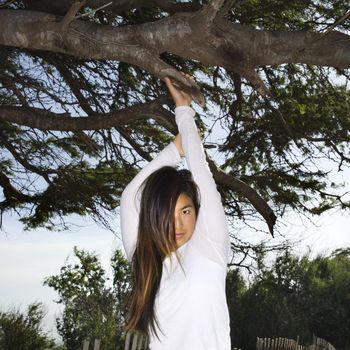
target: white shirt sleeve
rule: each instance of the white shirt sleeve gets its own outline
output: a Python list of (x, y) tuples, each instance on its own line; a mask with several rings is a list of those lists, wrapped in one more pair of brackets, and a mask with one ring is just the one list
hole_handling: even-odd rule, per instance
[(200, 252), (212, 260), (224, 265), (227, 264), (230, 248), (227, 219), (222, 205), (221, 198), (208, 165), (202, 144), (194, 119), (195, 112), (190, 107), (184, 106), (175, 108), (176, 121), (181, 135), (182, 143), (188, 167), (192, 174), (194, 179), (200, 190), (201, 204), (194, 234), (191, 239), (191, 243), (197, 246)]
[[(193, 118), (195, 113), (191, 107), (185, 106), (175, 108), (176, 121), (181, 135), (182, 142), (187, 164), (200, 191), (200, 196), (201, 200), (199, 214), (197, 218), (195, 231), (191, 239), (191, 243), (196, 246), (200, 252), (212, 260), (221, 264), (227, 264), (229, 249), (229, 240), (227, 220), (222, 205), (220, 195), (216, 189), (216, 185), (206, 160), (204, 150)], [(121, 228), (123, 244), (128, 259), (130, 262), (136, 245), (138, 226), (141, 194), (139, 189), (145, 179), (156, 170), (164, 166), (175, 166), (182, 160), (174, 143), (170, 143), (163, 151), (137, 174), (124, 190), (122, 194), (120, 208)]]
[(154, 159), (144, 167), (126, 187), (122, 194), (120, 205), (120, 214), (122, 238), (124, 247), (128, 259), (130, 262), (136, 245), (139, 217), (141, 194), (139, 189), (143, 182), (151, 173), (164, 166), (176, 166), (181, 160), (181, 158), (174, 143), (172, 142), (159, 153), (155, 159)]

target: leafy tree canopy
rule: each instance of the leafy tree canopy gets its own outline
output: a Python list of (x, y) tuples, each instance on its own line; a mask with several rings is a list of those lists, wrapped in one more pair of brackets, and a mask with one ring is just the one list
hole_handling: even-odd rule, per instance
[[(1, 149), (0, 182), (3, 192), (0, 204), (1, 213), (17, 211), (26, 228), (46, 227), (54, 230), (70, 214), (87, 215), (109, 227), (123, 188), (141, 167), (169, 142), (177, 128), (162, 78), (169, 76), (199, 103), (206, 106), (198, 109), (198, 124), (204, 131), (206, 148), (218, 162), (210, 163), (229, 216), (245, 220), (255, 216), (263, 217), (271, 232), (276, 219), (288, 209), (303, 213), (319, 214), (333, 208), (348, 209), (350, 204), (343, 184), (329, 179), (330, 170), (342, 172), (349, 165), (350, 95), (346, 83), (349, 77), (350, 53), (348, 1), (342, 0), (258, 1), (254, 0), (222, 1), (114, 0), (106, 7), (106, 1), (91, 1), (7, 0), (0, 5), (0, 145)], [(188, 80), (178, 72), (187, 72), (195, 76), (197, 84)]]
[(55, 345), (54, 341), (42, 328), (42, 322), (45, 315), (44, 306), (40, 303), (34, 303), (29, 305), (25, 313), (23, 313), (16, 309), (5, 311), (0, 311), (0, 348), (3, 350), (35, 350), (58, 349)]
[(340, 249), (335, 251), (329, 256), (319, 256), (313, 259), (308, 256), (297, 257), (286, 251), (278, 257), (270, 268), (261, 268), (249, 287), (246, 285), (235, 269), (229, 273), (227, 281), (227, 295), (232, 324), (232, 343), (244, 349), (255, 349), (256, 337), (265, 337), (274, 338), (283, 337), (300, 340), (300, 344), (312, 344), (312, 338), (313, 334), (325, 339), (340, 350), (348, 349), (350, 345), (349, 337), (350, 317), (350, 292), (350, 249)]
[[(319, 256), (312, 258), (308, 255), (298, 257), (287, 251), (279, 254), (275, 260), (268, 265), (266, 256), (261, 255), (259, 268), (251, 276), (250, 281), (242, 277), (241, 269), (231, 269), (227, 275), (226, 286), (226, 293), (230, 316), (232, 345), (247, 350), (255, 350), (256, 337), (284, 337), (292, 339), (299, 337), (300, 344), (312, 344), (313, 334), (325, 339), (340, 350), (348, 349), (350, 345), (348, 334), (350, 323), (350, 249), (338, 249), (328, 256)], [(123, 349), (123, 332), (125, 301), (130, 286), (130, 273), (127, 262), (119, 250), (114, 253), (111, 260), (113, 274), (110, 281), (106, 276), (106, 270), (102, 267), (96, 254), (75, 248), (74, 259), (64, 265), (58, 275), (48, 277), (45, 283), (57, 291), (59, 298), (58, 302), (63, 306), (63, 313), (57, 320), (57, 328), (68, 350), (80, 348), (84, 338), (97, 338), (102, 340), (101, 346), (105, 349)]]
[(125, 300), (129, 287), (130, 274), (128, 263), (122, 253), (117, 249), (110, 260), (113, 272), (113, 281), (109, 280), (96, 255), (74, 247), (74, 253), (75, 263), (67, 262), (61, 269), (59, 274), (48, 277), (44, 283), (55, 290), (59, 296), (57, 302), (63, 306), (63, 314), (56, 319), (58, 333), (62, 338), (67, 350), (73, 350), (81, 348), (84, 340), (89, 338), (92, 342), (96, 339), (100, 339), (105, 350), (116, 350), (123, 349), (123, 330), (125, 306)]

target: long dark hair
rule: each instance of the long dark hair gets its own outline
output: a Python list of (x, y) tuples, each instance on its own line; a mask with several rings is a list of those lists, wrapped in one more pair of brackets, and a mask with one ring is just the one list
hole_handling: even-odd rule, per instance
[(162, 275), (162, 264), (165, 257), (169, 255), (177, 249), (175, 235), (175, 224), (174, 213), (177, 200), (180, 194), (184, 193), (192, 199), (196, 214), (198, 214), (200, 203), (198, 188), (193, 179), (190, 171), (184, 169), (178, 170), (169, 166), (165, 166), (152, 173), (144, 182), (140, 188), (142, 191), (139, 220), (138, 235), (136, 246), (132, 261), (132, 291), (130, 296), (128, 313), (126, 326), (126, 330), (138, 329), (144, 331), (149, 334), (150, 331), (157, 336), (157, 327), (160, 328), (155, 315), (154, 309), (155, 299), (159, 288)]

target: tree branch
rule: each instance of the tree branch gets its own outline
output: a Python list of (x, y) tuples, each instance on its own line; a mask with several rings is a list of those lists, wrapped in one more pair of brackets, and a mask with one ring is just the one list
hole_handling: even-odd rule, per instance
[(67, 13), (62, 20), (61, 25), (61, 31), (66, 32), (71, 22), (74, 20), (77, 13), (80, 9), (82, 7), (85, 5), (86, 0), (82, 0), (82, 1), (74, 1)]
[[(0, 10), (0, 44), (39, 50), (47, 50), (92, 59), (115, 59), (143, 68), (161, 79), (167, 74), (177, 80), (182, 88), (190, 93), (198, 103), (203, 103), (203, 98), (196, 85), (186, 80), (173, 68), (160, 59), (159, 55), (164, 52), (172, 53), (187, 59), (197, 60), (207, 65), (220, 66), (240, 74), (248, 79), (261, 93), (266, 94), (267, 90), (255, 72), (255, 68), (265, 65), (275, 65), (289, 62), (331, 66), (343, 69), (350, 67), (350, 48), (348, 35), (334, 31), (323, 37), (319, 33), (257, 30), (216, 17), (214, 21), (215, 25), (209, 32), (203, 33), (203, 23), (195, 19), (197, 14), (179, 13), (155, 22), (123, 27), (113, 27), (80, 20), (73, 20), (64, 35), (60, 29), (62, 18), (33, 11), (20, 11)], [(214, 3), (214, 9), (218, 8), (220, 1)]]
[(225, 17), (229, 11), (233, 8), (238, 4), (240, 0), (226, 0), (226, 2), (222, 8), (218, 13), (218, 17), (221, 18)]
[(270, 232), (273, 237), (273, 228), (276, 221), (276, 217), (274, 213), (267, 203), (256, 191), (241, 180), (225, 172), (216, 166), (212, 160), (208, 159), (209, 165), (216, 181), (221, 184), (232, 189), (247, 198), (254, 207), (262, 216), (265, 220), (268, 226)]
[(175, 120), (171, 112), (164, 109), (161, 105), (169, 101), (169, 97), (163, 96), (154, 101), (133, 106), (129, 108), (114, 112), (103, 114), (96, 114), (86, 117), (72, 117), (66, 114), (60, 114), (49, 111), (36, 108), (7, 106), (0, 106), (0, 120), (14, 123), (43, 130), (70, 131), (95, 130), (112, 128), (132, 123), (140, 119), (155, 119), (168, 130), (173, 133), (176, 132)]
[[(192, 2), (180, 3), (175, 3), (170, 0), (86, 0), (86, 6), (93, 8), (99, 8), (105, 6), (108, 1), (112, 3), (105, 11), (114, 15), (120, 14), (134, 9), (145, 8), (151, 8), (158, 7), (161, 11), (170, 13), (171, 14), (179, 12), (193, 12), (198, 10), (202, 7), (200, 4)], [(74, 2), (74, 0), (62, 0), (58, 1), (46, 0), (40, 0), (33, 2), (29, 2), (27, 8), (29, 10), (40, 11), (58, 15), (63, 15), (67, 12)]]
[(0, 202), (0, 208), (4, 208), (10, 206), (16, 206), (16, 203), (31, 202), (33, 202), (34, 198), (34, 197), (29, 196), (22, 193), (12, 186), (8, 177), (1, 171), (0, 172), (0, 185), (3, 189), (3, 191), (5, 199), (4, 201)]
[(55, 171), (49, 170), (50, 171), (45, 171), (39, 168), (38, 168), (31, 164), (24, 158), (19, 154), (15, 148), (4, 136), (0, 131), (0, 139), (1, 143), (5, 146), (16, 160), (18, 162), (26, 169), (43, 177), (47, 183), (51, 183), (48, 174), (52, 174), (56, 172)]
[(145, 152), (140, 145), (135, 142), (134, 140), (127, 132), (123, 127), (119, 127), (118, 130), (118, 131), (121, 135), (133, 148), (141, 157), (150, 162), (151, 160), (152, 162), (152, 158), (149, 153)]

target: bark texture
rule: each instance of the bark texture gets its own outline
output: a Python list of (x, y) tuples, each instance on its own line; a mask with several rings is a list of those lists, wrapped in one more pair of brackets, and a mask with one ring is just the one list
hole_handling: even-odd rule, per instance
[[(36, 208), (32, 226), (44, 222), (53, 213), (65, 214), (74, 212), (85, 213), (86, 208), (102, 219), (96, 207), (115, 208), (120, 186), (140, 164), (135, 154), (149, 161), (154, 150), (149, 144), (161, 146), (168, 140), (166, 131), (176, 135), (177, 130), (173, 115), (169, 110), (170, 101), (159, 82), (168, 76), (202, 106), (206, 97), (226, 108), (229, 134), (219, 151), (235, 154), (237, 165), (229, 158), (223, 165), (224, 171), (208, 160), (224, 198), (241, 218), (245, 215), (233, 193), (247, 200), (265, 220), (272, 234), (277, 217), (268, 203), (271, 199), (280, 206), (287, 204), (311, 212), (319, 213), (332, 207), (334, 198), (345, 207), (349, 206), (341, 196), (326, 192), (324, 183), (314, 181), (314, 173), (303, 171), (303, 160), (296, 165), (291, 144), (306, 158), (310, 156), (302, 140), (315, 143), (324, 142), (340, 159), (339, 168), (349, 161), (343, 142), (350, 140), (347, 130), (348, 121), (336, 107), (330, 112), (327, 104), (322, 108), (322, 101), (328, 99), (331, 106), (348, 94), (328, 86), (322, 74), (318, 75), (316, 94), (312, 89), (314, 81), (306, 81), (307, 76), (291, 66), (299, 63), (310, 66), (308, 74), (317, 76), (312, 67), (333, 67), (341, 71), (350, 67), (350, 36), (334, 29), (334, 23), (323, 33), (310, 30), (259, 30), (259, 24), (247, 25), (232, 19), (232, 13), (240, 1), (213, 0), (203, 6), (201, 1), (181, 2), (166, 0), (111, 0), (109, 4), (105, 0), (59, 1), (37, 0), (21, 0), (17, 8), (11, 1), (0, 8), (0, 58), (2, 65), (0, 72), (0, 146), (6, 149), (18, 165), (19, 173), (24, 169), (30, 174), (20, 187), (9, 166), (8, 171), (1, 169), (0, 182), (4, 196), (0, 209), (5, 210), (29, 203)], [(202, 81), (202, 92), (197, 84), (180, 73), (182, 65), (191, 70), (212, 77), (213, 87)], [(305, 187), (327, 199), (314, 208), (306, 208), (300, 198), (307, 198)], [(32, 184), (32, 174), (42, 177), (49, 187), (39, 193), (27, 190), (27, 184)], [(84, 156), (104, 158), (95, 168), (86, 166)], [(314, 110), (309, 111), (307, 97), (312, 101), (319, 91), (324, 94)], [(285, 98), (286, 112), (278, 110), (276, 96)], [(53, 144), (56, 153), (48, 154), (40, 148), (43, 143), (49, 147)], [(279, 76), (271, 69), (285, 64), (285, 72)], [(31, 73), (31, 65), (39, 64), (42, 73)], [(299, 88), (301, 84), (310, 85), (311, 89), (300, 93)], [(246, 111), (247, 100), (253, 107), (256, 115)], [(319, 105), (325, 116), (323, 125), (318, 114)], [(74, 200), (67, 204), (65, 198), (74, 193)], [(119, 175), (117, 185), (108, 188), (115, 180), (115, 173)], [(306, 116), (311, 120), (308, 126), (300, 116)], [(98, 178), (100, 173), (109, 175), (108, 180)], [(31, 62), (19, 63), (24, 56)], [(61, 156), (61, 149), (68, 153), (68, 157)], [(57, 138), (58, 132), (69, 137)], [(224, 86), (225, 79), (230, 82), (229, 87)], [(146, 77), (145, 84), (137, 83)], [(67, 158), (75, 161), (67, 165)], [(236, 176), (235, 169), (244, 176)], [(51, 107), (59, 104), (60, 110)], [(290, 4), (291, 10), (298, 5)], [(318, 172), (319, 179), (325, 174)], [(290, 185), (292, 191), (284, 190)], [(293, 192), (294, 185), (299, 191)]]
[[(324, 35), (318, 33), (256, 30), (246, 26), (230, 22), (222, 18), (208, 15), (208, 8), (192, 13), (177, 13), (164, 19), (155, 22), (123, 27), (115, 27), (72, 19), (68, 27), (62, 17), (33, 11), (22, 11), (0, 10), (0, 44), (22, 48), (58, 52), (84, 58), (120, 60), (142, 68), (162, 79), (166, 76), (173, 77), (185, 91), (189, 91), (198, 102), (204, 104), (203, 98), (195, 85), (181, 76), (177, 70), (160, 59), (160, 54), (164, 52), (172, 53), (185, 58), (199, 61), (207, 65), (223, 67), (239, 74), (252, 82), (261, 94), (266, 94), (267, 90), (255, 71), (259, 66), (276, 65), (292, 62), (323, 66), (331, 66), (341, 69), (350, 68), (350, 36), (334, 31)], [(215, 9), (209, 8), (215, 14)]]

